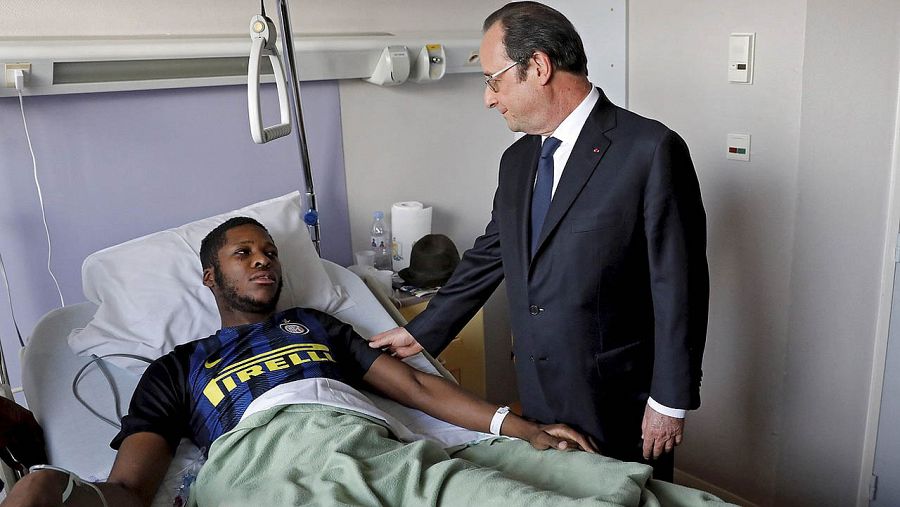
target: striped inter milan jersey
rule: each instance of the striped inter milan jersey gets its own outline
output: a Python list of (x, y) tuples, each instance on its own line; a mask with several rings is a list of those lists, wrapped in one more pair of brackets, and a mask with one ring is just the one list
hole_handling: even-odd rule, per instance
[(327, 378), (358, 386), (362, 377), (381, 352), (370, 348), (365, 340), (355, 333), (351, 327), (323, 313), (314, 310), (296, 308), (280, 312), (260, 323), (220, 329), (215, 335), (179, 346), (150, 365), (142, 377), (133, 395), (128, 414), (122, 421), (122, 429), (110, 444), (115, 450), (128, 435), (147, 431), (162, 435), (174, 449), (184, 436), (206, 451), (215, 439), (236, 426), (250, 403), (272, 388), (293, 381), (311, 378)]

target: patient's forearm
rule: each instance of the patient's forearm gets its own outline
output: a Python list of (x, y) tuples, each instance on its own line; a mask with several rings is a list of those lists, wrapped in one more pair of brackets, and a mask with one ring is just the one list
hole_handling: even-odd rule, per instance
[[(86, 507), (102, 507), (102, 503), (96, 491), (86, 485), (75, 486), (64, 505), (61, 499), (69, 478), (64, 473), (51, 470), (43, 470), (31, 473), (18, 482), (1, 505), (5, 507), (47, 506)], [(135, 493), (120, 485), (108, 483), (96, 483), (102, 493), (108, 506), (142, 507), (145, 505)]]
[[(496, 410), (497, 406), (480, 399), (442, 378), (419, 371), (389, 356), (381, 356), (372, 366), (364, 379), (379, 390), (400, 403), (423, 411), (435, 417), (460, 426), (477, 431), (488, 432), (491, 420)], [(540, 427), (513, 414), (508, 414), (501, 427), (501, 434), (530, 440), (535, 432), (540, 431)]]
[[(416, 371), (415, 375), (422, 388), (416, 392), (415, 401), (418, 408), (433, 416), (456, 425), (483, 432), (490, 432), (490, 423), (498, 407), (472, 395), (457, 385), (442, 378), (422, 372)], [(537, 425), (510, 413), (504, 420), (500, 431), (502, 435), (528, 439), (540, 429)]]
[[(497, 406), (480, 399), (442, 378), (419, 371), (388, 355), (382, 355), (373, 363), (364, 377), (364, 381), (393, 399), (408, 406), (419, 409), (435, 417), (469, 429), (485, 432), (489, 431)], [(563, 424), (539, 425), (510, 413), (505, 417), (500, 428), (500, 434), (528, 440), (536, 449), (558, 448), (563, 449), (579, 448), (591, 452), (597, 452), (587, 438)]]
[[(122, 485), (111, 483), (96, 483), (101, 491), (109, 507), (122, 505), (124, 506), (147, 507), (149, 504), (142, 500), (136, 491), (133, 491)], [(93, 502), (82, 505), (99, 505), (99, 499), (94, 491), (83, 487), (79, 489), (82, 494), (80, 498)], [(68, 507), (69, 503), (65, 505)]]
[[(170, 463), (174, 452), (162, 436), (149, 432), (139, 432), (126, 437), (119, 449), (109, 477), (109, 482), (96, 484), (102, 493), (108, 506), (145, 507), (150, 505)], [(1, 507), (52, 506), (59, 506), (63, 505), (61, 500), (69, 478), (66, 473), (54, 470), (39, 470), (27, 475), (18, 483)], [(103, 506), (98, 493), (88, 486), (79, 486), (74, 489), (64, 506)]]

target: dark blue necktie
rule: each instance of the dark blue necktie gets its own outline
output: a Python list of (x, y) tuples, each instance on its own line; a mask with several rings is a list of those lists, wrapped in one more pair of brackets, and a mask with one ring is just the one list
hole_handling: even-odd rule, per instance
[(554, 176), (553, 154), (562, 141), (553, 137), (549, 137), (543, 142), (531, 204), (531, 256), (535, 252), (539, 236), (547, 213), (550, 206)]

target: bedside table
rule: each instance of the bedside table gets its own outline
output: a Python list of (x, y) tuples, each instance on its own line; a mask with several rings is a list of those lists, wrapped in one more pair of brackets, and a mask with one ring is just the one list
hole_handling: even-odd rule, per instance
[[(479, 310), (447, 347), (436, 359), (456, 378), (460, 385), (468, 391), (482, 398), (486, 396), (485, 369), (484, 331), (483, 310)], [(425, 309), (432, 296), (420, 297), (404, 297), (400, 299), (399, 311), (407, 321), (411, 320)]]

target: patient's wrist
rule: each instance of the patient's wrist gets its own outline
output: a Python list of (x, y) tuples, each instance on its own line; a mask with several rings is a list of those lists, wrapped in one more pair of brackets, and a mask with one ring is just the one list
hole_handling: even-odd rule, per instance
[(489, 429), (492, 434), (499, 436), (501, 435), (501, 428), (504, 421), (510, 412), (510, 408), (507, 406), (500, 406), (496, 411), (491, 420)]
[(510, 437), (518, 438), (530, 441), (536, 432), (540, 431), (540, 427), (532, 422), (522, 418), (514, 413), (510, 412), (503, 420), (500, 430), (500, 435)]

